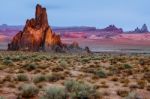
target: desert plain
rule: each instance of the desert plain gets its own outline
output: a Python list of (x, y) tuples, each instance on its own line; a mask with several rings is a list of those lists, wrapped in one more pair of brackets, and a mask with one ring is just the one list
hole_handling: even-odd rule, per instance
[(80, 54), (68, 53), (63, 53), (41, 52), (33, 52), (11, 51), (0, 51), (0, 99), (149, 99), (150, 95), (150, 54), (126, 53), (111, 53), (107, 52), (99, 53), (93, 53), (89, 54), (85, 53)]

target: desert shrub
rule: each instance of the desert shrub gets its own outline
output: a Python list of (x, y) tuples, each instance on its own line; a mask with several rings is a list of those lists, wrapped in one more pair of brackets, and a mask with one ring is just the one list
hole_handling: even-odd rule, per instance
[(6, 99), (2, 96), (0, 96), (0, 99)]
[(17, 55), (15, 57), (14, 55), (11, 59), (14, 61), (18, 61), (22, 60), (21, 56)]
[(4, 65), (10, 65), (8, 66), (13, 65), (13, 61), (9, 59), (4, 59), (3, 62)]
[(97, 76), (101, 78), (106, 78), (107, 77), (107, 73), (103, 70), (98, 70), (96, 73)]
[(41, 60), (49, 60), (50, 58), (45, 55), (40, 55), (39, 58)]
[(112, 58), (110, 60), (110, 64), (112, 65), (117, 64), (117, 60), (116, 60)]
[(78, 82), (73, 80), (70, 80), (65, 82), (65, 86), (69, 93), (69, 97), (72, 99), (88, 99), (92, 97), (97, 97), (97, 93), (95, 89), (91, 86), (87, 84)]
[(88, 63), (90, 60), (90, 58), (81, 58), (81, 62), (84, 63)]
[(35, 83), (39, 83), (45, 81), (46, 81), (46, 79), (44, 75), (40, 74), (36, 75), (33, 79), (34, 84)]
[(58, 60), (58, 56), (53, 56), (52, 59), (56, 60), (57, 58)]
[(17, 76), (17, 80), (20, 81), (28, 81), (29, 79), (27, 75), (25, 74), (18, 74)]
[(26, 55), (22, 56), (21, 55), (22, 60), (24, 60), (28, 59), (28, 56), (24, 56)]
[(37, 93), (38, 95), (39, 90), (38, 89), (35, 85), (31, 84), (25, 84), (20, 87), (21, 92), (21, 96), (27, 98), (29, 98), (35, 96)]
[(32, 63), (26, 63), (24, 66), (25, 69), (29, 71), (31, 71), (37, 68), (36, 64)]
[(64, 76), (62, 74), (58, 73), (53, 73), (51, 74), (47, 74), (46, 76), (46, 80), (50, 82), (55, 82), (61, 79), (64, 79)]
[(65, 67), (69, 66), (68, 65), (67, 61), (63, 60), (60, 60), (59, 63), (60, 66), (65, 68)]
[(38, 57), (38, 55), (39, 54), (35, 53), (30, 56), (33, 60), (33, 58)]
[(65, 90), (65, 88), (61, 87), (55, 87), (54, 86), (47, 88), (44, 92), (44, 94), (41, 99), (67, 99), (67, 94)]
[(119, 62), (124, 63), (128, 60), (126, 60), (127, 58), (126, 57), (121, 55), (122, 56), (117, 56), (115, 59)]
[(38, 62), (42, 60), (41, 59), (40, 57), (36, 57), (32, 59), (34, 60), (33, 61), (37, 62), (38, 60)]
[(6, 60), (4, 59), (9, 60), (10, 60), (12, 59), (8, 56), (7, 56), (2, 59)]
[(93, 56), (92, 55), (91, 60), (100, 60), (102, 58), (99, 56)]
[(132, 67), (132, 66), (128, 64), (124, 64), (123, 67), (125, 69), (131, 69)]
[(38, 61), (45, 60), (49, 60), (51, 58), (49, 56), (38, 54), (40, 55), (37, 54), (32, 56), (32, 61)]
[(128, 93), (128, 95), (124, 98), (127, 99), (142, 99), (138, 94), (134, 92), (132, 92)]
[(65, 86), (68, 91), (72, 91), (74, 86), (79, 83), (73, 80), (69, 80), (65, 82)]

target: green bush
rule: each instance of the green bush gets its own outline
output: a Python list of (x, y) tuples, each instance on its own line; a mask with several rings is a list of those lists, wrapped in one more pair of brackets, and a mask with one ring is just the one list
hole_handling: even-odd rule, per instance
[(79, 83), (73, 80), (69, 80), (65, 82), (65, 86), (68, 91), (71, 92), (74, 88), (76, 85), (77, 84)]
[(10, 65), (8, 66), (13, 65), (13, 61), (8, 59), (4, 59), (3, 62), (4, 65)]
[(84, 63), (88, 63), (90, 60), (90, 58), (81, 58), (81, 62)]
[(38, 75), (36, 75), (33, 79), (34, 84), (35, 83), (39, 83), (45, 81), (46, 81), (46, 79), (44, 75), (40, 74)]
[(132, 66), (128, 64), (125, 64), (123, 65), (124, 69), (131, 69), (132, 67)]
[(96, 73), (97, 76), (101, 78), (106, 78), (107, 77), (107, 73), (106, 72), (102, 70), (98, 70)]
[(11, 58), (13, 61), (19, 61), (23, 59), (18, 55), (14, 56)]
[(55, 86), (47, 88), (44, 92), (44, 94), (41, 99), (67, 99), (67, 94), (65, 90), (65, 88), (59, 87), (53, 87)]
[(34, 60), (32, 61), (39, 62), (41, 61), (40, 57), (36, 57), (32, 59)]
[(138, 94), (134, 92), (131, 92), (127, 94), (129, 95), (124, 98), (126, 99), (142, 99)]
[(8, 56), (4, 57), (4, 60), (10, 60), (12, 59)]
[(67, 67), (68, 65), (68, 63), (64, 60), (60, 60), (59, 63), (60, 66), (63, 67)]
[(6, 99), (2, 96), (0, 96), (0, 99)]
[(64, 79), (64, 76), (61, 74), (57, 73), (53, 73), (51, 74), (47, 74), (46, 76), (46, 80), (50, 82), (55, 82), (61, 79)]
[(25, 84), (20, 87), (21, 92), (21, 96), (27, 98), (33, 97), (33, 96), (37, 95), (39, 91), (35, 85), (31, 84)]
[(28, 81), (29, 79), (27, 75), (25, 74), (18, 74), (17, 76), (17, 80), (20, 81)]
[(91, 99), (91, 97), (96, 97), (94, 99), (98, 99), (96, 98), (98, 96), (96, 91), (93, 87), (89, 85), (84, 83), (80, 83), (76, 81), (72, 80), (70, 80), (65, 82), (65, 86), (69, 93), (70, 93), (69, 96), (71, 99)]
[(36, 64), (32, 63), (28, 63), (23, 66), (29, 71), (31, 71), (37, 68)]

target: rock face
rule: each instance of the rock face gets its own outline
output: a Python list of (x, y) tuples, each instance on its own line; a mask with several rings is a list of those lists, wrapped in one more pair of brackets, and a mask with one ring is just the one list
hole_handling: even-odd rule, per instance
[(58, 46), (60, 49), (62, 46), (61, 40), (59, 35), (54, 34), (48, 23), (47, 13), (46, 12), (46, 8), (44, 8), (40, 5), (38, 4), (36, 7), (35, 18), (33, 18), (29, 20), (27, 20), (24, 28), (23, 31), (21, 31), (14, 36), (12, 41), (9, 45), (8, 43), (8, 50), (23, 50), (32, 51), (47, 50), (51, 50), (54, 46)]

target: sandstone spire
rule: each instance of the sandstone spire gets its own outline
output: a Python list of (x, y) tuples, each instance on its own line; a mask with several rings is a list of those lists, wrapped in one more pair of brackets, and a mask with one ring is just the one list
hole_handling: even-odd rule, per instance
[(46, 12), (46, 8), (44, 8), (40, 5), (38, 3), (36, 7), (35, 18), (33, 18), (29, 20), (27, 20), (24, 28), (23, 31), (21, 31), (14, 36), (12, 41), (9, 45), (8, 43), (8, 50), (27, 50), (32, 51), (47, 50), (51, 50), (53, 46), (57, 46), (61, 47), (62, 43), (61, 42), (60, 36), (55, 34), (50, 27), (48, 23), (47, 13)]

